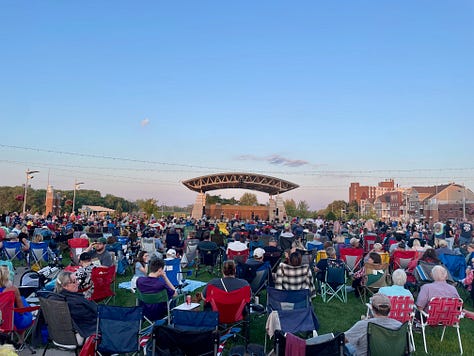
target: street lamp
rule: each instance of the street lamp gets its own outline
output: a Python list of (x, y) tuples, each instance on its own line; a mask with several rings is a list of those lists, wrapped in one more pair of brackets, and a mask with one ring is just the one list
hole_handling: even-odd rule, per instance
[(23, 214), (25, 214), (26, 210), (27, 192), (28, 188), (28, 184), (29, 180), (34, 178), (33, 174), (38, 173), (40, 172), (36, 170), (29, 171), (31, 170), (27, 169), (26, 174), (26, 180), (24, 193), (23, 206)]
[(73, 196), (73, 200), (72, 211), (73, 214), (75, 211), (75, 206), (76, 190), (80, 190), (80, 185), (84, 184), (84, 182), (77, 182), (77, 180), (75, 180)]

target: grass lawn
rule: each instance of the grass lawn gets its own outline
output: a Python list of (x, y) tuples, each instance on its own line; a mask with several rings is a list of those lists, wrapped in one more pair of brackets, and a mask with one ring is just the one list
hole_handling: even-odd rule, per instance
[[(320, 324), (319, 334), (327, 333), (337, 331), (344, 331), (348, 329), (366, 313), (366, 306), (357, 298), (355, 298), (353, 293), (349, 293), (347, 305), (337, 300), (332, 300), (328, 303), (323, 303), (320, 296), (316, 297), (313, 301), (313, 305)], [(449, 355), (459, 355), (459, 349), (456, 332), (453, 328), (448, 328), (445, 334), (444, 341), (440, 342), (442, 327), (427, 328), (427, 341), (429, 354), (442, 356)], [(474, 339), (470, 336), (474, 334), (474, 321), (470, 319), (461, 319), (461, 336), (465, 355), (474, 355)], [(266, 316), (252, 318), (250, 330), (250, 342), (263, 345), (264, 341)], [(135, 297), (131, 292), (126, 290), (117, 288), (116, 305), (131, 306), (135, 305)], [(426, 355), (424, 351), (422, 335), (414, 333), (416, 348), (414, 355)], [(212, 277), (206, 272), (201, 272), (198, 279), (202, 281), (208, 281)], [(125, 276), (118, 276), (118, 282), (127, 281), (131, 279), (131, 273), (129, 270)], [(467, 299), (465, 307), (470, 310), (474, 310), (471, 299)], [(264, 293), (260, 299), (260, 303), (266, 302)], [(231, 340), (226, 343), (226, 351), (231, 345)], [(465, 291), (461, 296), (466, 297)], [(194, 279), (193, 275), (190, 279)]]

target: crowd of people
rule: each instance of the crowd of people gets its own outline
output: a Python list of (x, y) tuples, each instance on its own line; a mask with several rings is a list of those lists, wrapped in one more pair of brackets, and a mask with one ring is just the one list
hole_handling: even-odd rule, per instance
[[(293, 290), (308, 289), (314, 298), (320, 290), (328, 268), (345, 268), (352, 279), (352, 286), (356, 296), (367, 281), (366, 266), (370, 266), (372, 272), (383, 271), (382, 255), (387, 254), (392, 257), (397, 251), (416, 251), (416, 257), (404, 268), (394, 269), (391, 274), (392, 285), (383, 286), (371, 301), (374, 312), (373, 321), (389, 327), (399, 327), (398, 323), (387, 318), (390, 307), (386, 297), (414, 295), (408, 287), (416, 286), (415, 271), (419, 265), (425, 263), (433, 265), (431, 270), (432, 282), (421, 285), (416, 300), (417, 307), (423, 311), (433, 296), (459, 297), (456, 289), (446, 282), (450, 279), (449, 271), (441, 264), (440, 256), (447, 254), (463, 255), (467, 263), (466, 276), (460, 282), (471, 290), (474, 274), (474, 245), (472, 241), (472, 223), (464, 220), (455, 226), (450, 222), (431, 225), (413, 221), (406, 224), (393, 221), (325, 221), (320, 217), (310, 222), (298, 219), (281, 223), (276, 222), (199, 220), (170, 217), (158, 219), (127, 215), (122, 217), (67, 215), (59, 217), (54, 216), (26, 215), (12, 213), (1, 216), (0, 241), (19, 241), (26, 256), (32, 242), (46, 241), (50, 251), (58, 256), (62, 254), (71, 238), (84, 238), (91, 242), (79, 254), (71, 256), (71, 262), (77, 264), (73, 272), (65, 269), (57, 276), (55, 291), (63, 295), (70, 306), (71, 316), (78, 327), (78, 334), (85, 339), (95, 330), (96, 304), (90, 300), (94, 290), (91, 278), (92, 270), (97, 266), (112, 266), (116, 260), (113, 256), (123, 250), (116, 236), (126, 237), (132, 254), (134, 275), (130, 284), (141, 293), (155, 293), (165, 290), (170, 298), (177, 294), (177, 286), (170, 282), (165, 271), (167, 260), (182, 259), (186, 252), (188, 241), (197, 240), (197, 251), (218, 250), (223, 259), (222, 278), (212, 279), (209, 284), (226, 291), (236, 290), (253, 282), (243, 274), (241, 263), (261, 269), (268, 269), (268, 283), (278, 289)], [(366, 236), (376, 236), (376, 240), (364, 257), (356, 271), (349, 270), (338, 252), (341, 247), (364, 249)], [(356, 323), (346, 334), (348, 349), (356, 355), (362, 354), (367, 347), (365, 334), (367, 320)], [(162, 317), (167, 312), (162, 307), (145, 305), (145, 315), (154, 320)], [(140, 239), (154, 237), (155, 249), (153, 253), (141, 249)], [(227, 258), (230, 252), (249, 251), (243, 262)], [(325, 250), (326, 257), (317, 261), (311, 252), (313, 248)], [(2, 288), (15, 290), (13, 286), (4, 281)], [(205, 299), (207, 286), (202, 293)], [(17, 304), (22, 305), (23, 301), (18, 299)], [(191, 261), (185, 261), (185, 267)]]

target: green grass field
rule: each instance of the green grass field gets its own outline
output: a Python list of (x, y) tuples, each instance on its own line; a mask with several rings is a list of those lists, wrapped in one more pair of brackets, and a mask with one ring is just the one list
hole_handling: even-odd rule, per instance
[[(353, 293), (349, 293), (347, 305), (335, 299), (328, 303), (323, 303), (320, 295), (313, 300), (313, 306), (320, 323), (320, 327), (319, 334), (327, 333), (337, 331), (344, 331), (348, 329), (366, 313), (366, 307)], [(456, 333), (454, 328), (447, 328), (443, 342), (440, 342), (442, 328), (427, 328), (427, 340), (429, 355), (445, 356), (450, 355), (459, 355), (459, 348)], [(474, 332), (474, 321), (469, 319), (462, 319), (461, 324), (461, 334), (464, 352), (465, 355), (474, 355), (474, 340), (471, 336)], [(250, 330), (250, 342), (264, 345), (265, 329), (266, 316), (256, 317), (252, 315)], [(122, 289), (117, 289), (116, 301), (114, 302), (118, 305), (130, 306), (135, 305), (135, 298), (132, 292)], [(426, 355), (424, 351), (422, 335), (414, 333), (416, 348), (414, 355)], [(131, 273), (129, 270), (125, 276), (118, 276), (118, 282), (127, 281), (131, 279)], [(206, 272), (201, 272), (198, 279), (202, 281), (207, 281), (212, 277)], [(473, 310), (472, 306), (472, 302), (469, 298), (465, 305), (466, 309)], [(226, 351), (232, 346), (232, 340), (226, 343)], [(265, 293), (260, 299), (260, 303), (265, 303)], [(466, 299), (466, 292), (460, 294)]]

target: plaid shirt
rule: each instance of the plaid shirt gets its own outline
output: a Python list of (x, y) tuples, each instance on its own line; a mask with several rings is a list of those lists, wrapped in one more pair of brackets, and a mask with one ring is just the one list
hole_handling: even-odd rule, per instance
[(293, 266), (282, 263), (280, 263), (276, 275), (275, 288), (285, 290), (294, 290), (309, 289), (312, 297), (315, 295), (315, 288), (311, 271), (309, 265)]

